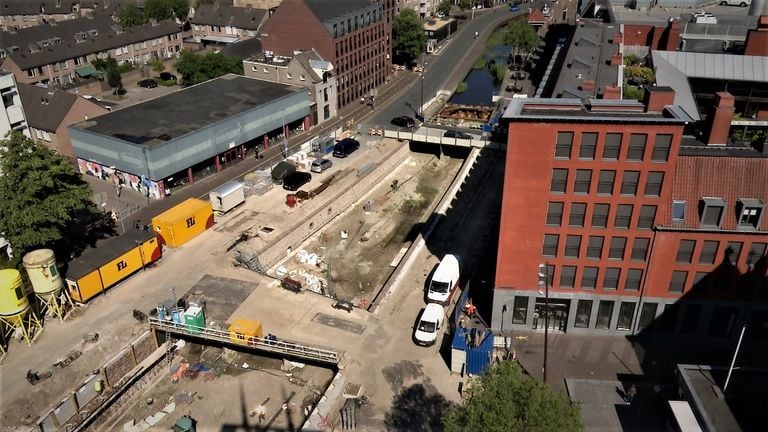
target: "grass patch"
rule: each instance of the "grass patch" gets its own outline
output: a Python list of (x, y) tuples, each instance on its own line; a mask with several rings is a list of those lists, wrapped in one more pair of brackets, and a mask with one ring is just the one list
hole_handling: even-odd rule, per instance
[(473, 69), (477, 70), (482, 69), (484, 68), (486, 63), (485, 60), (484, 56), (481, 56), (477, 59), (476, 59), (472, 66)]
[(456, 88), (455, 93), (459, 94), (464, 92), (467, 90), (468, 86), (466, 82), (462, 82), (458, 84)]
[(175, 80), (168, 80), (162, 81), (164, 80), (158, 80), (158, 84), (162, 86), (169, 87), (177, 85), (177, 81)]

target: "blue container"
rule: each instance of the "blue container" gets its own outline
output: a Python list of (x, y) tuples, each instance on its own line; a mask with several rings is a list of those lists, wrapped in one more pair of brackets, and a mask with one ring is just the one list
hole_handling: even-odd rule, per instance
[(166, 318), (166, 311), (162, 304), (161, 304), (156, 308), (157, 314), (157, 316), (159, 320), (165, 320)]
[(179, 308), (172, 310), (172, 320), (174, 324), (184, 324), (183, 311), (183, 310)]

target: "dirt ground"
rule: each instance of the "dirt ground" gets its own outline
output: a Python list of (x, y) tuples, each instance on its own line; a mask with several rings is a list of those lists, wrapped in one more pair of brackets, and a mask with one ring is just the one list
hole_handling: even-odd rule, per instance
[[(349, 210), (323, 229), (322, 233), (309, 240), (301, 248), (310, 253), (315, 253), (323, 259), (324, 264), (317, 266), (296, 264), (295, 260), (292, 264), (325, 280), (330, 265), (331, 283), (327, 290), (335, 297), (348, 300), (363, 306), (368, 303), (392, 272), (407, 248), (422, 228), (421, 224), (430, 215), (426, 212), (448, 186), (461, 165), (462, 160), (426, 154), (411, 153), (406, 161), (381, 182), (359, 204)], [(346, 231), (348, 237), (343, 239), (342, 231)]]
[[(207, 347), (189, 343), (175, 356), (171, 367), (164, 363), (157, 366), (165, 369), (121, 409), (123, 414), (106, 421), (92, 430), (105, 431), (123, 430), (125, 424), (138, 424), (149, 416), (155, 415), (170, 404), (175, 404), (175, 409), (157, 422), (150, 430), (168, 430), (184, 415), (189, 415), (197, 421), (197, 430), (246, 430), (250, 427), (259, 426), (284, 430), (298, 429), (305, 420), (305, 409), (315, 404), (333, 377), (333, 372), (328, 369), (307, 365), (291, 368), (290, 362), (212, 347)], [(191, 369), (197, 366), (203, 370), (175, 381), (171, 376), (185, 360)], [(266, 407), (266, 418), (261, 423), (253, 411), (260, 403)]]

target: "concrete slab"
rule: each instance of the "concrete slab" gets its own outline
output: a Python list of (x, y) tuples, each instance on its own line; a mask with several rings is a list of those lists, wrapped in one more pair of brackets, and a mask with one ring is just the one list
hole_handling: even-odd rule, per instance
[(612, 432), (616, 431), (631, 432), (659, 432), (666, 431), (666, 413), (664, 409), (664, 401), (653, 385), (645, 383), (636, 383), (637, 393), (633, 400), (631, 405), (625, 402), (625, 392), (629, 385), (615, 380), (594, 380), (566, 379), (567, 390), (572, 401), (580, 404), (582, 420), (586, 430), (598, 432)]

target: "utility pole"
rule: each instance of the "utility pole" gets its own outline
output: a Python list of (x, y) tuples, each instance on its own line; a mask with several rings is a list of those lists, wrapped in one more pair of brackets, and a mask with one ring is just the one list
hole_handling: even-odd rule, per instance
[(544, 342), (544, 354), (542, 368), (543, 383), (547, 384), (547, 367), (548, 345), (548, 334), (549, 308), (548, 301), (549, 279), (549, 268), (546, 262), (539, 265), (539, 270), (538, 274), (539, 278), (539, 286), (543, 283), (545, 290), (545, 306), (544, 313), (545, 317)]

